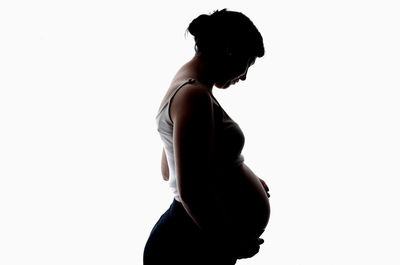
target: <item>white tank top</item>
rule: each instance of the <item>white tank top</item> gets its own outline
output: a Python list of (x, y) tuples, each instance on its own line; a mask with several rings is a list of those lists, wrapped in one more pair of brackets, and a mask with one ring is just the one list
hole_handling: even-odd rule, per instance
[[(215, 138), (213, 169), (219, 172), (227, 171), (235, 167), (239, 166), (244, 162), (244, 158), (241, 152), (243, 148), (245, 139), (243, 133), (237, 123), (232, 120), (222, 108), (214, 96), (210, 93), (214, 101)], [(157, 129), (160, 135), (164, 148), (169, 169), (169, 185), (176, 199), (180, 199), (177, 187), (176, 177), (175, 162), (173, 146), (173, 123), (170, 116), (170, 102), (179, 89), (185, 85), (197, 82), (193, 79), (188, 79), (173, 92), (156, 117), (156, 121)]]

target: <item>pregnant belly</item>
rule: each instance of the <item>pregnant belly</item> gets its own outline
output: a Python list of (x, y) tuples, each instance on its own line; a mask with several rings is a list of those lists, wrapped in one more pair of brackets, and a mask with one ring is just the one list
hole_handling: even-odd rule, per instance
[(230, 220), (231, 225), (230, 229), (239, 236), (248, 237), (259, 237), (264, 230), (268, 223), (270, 214), (270, 207), (267, 194), (257, 176), (244, 164), (241, 166), (230, 170), (218, 175), (216, 179), (218, 188), (217, 189), (217, 194)]

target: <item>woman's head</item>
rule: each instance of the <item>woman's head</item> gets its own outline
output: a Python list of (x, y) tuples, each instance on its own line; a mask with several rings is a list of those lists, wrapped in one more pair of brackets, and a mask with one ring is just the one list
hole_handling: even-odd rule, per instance
[(264, 56), (264, 50), (263, 39), (260, 33), (250, 19), (240, 12), (224, 10), (216, 11), (209, 15), (201, 15), (192, 21), (187, 29), (194, 37), (196, 54), (207, 61), (211, 62), (215, 69), (215, 85), (222, 88), (225, 88), (235, 83), (239, 80), (245, 80), (248, 68), (253, 64), (256, 58)]
[(230, 11), (224, 9), (219, 11), (218, 10), (209, 15), (204, 14), (199, 16), (191, 22), (187, 30), (194, 36), (196, 47), (196, 52), (201, 54), (201, 56), (211, 59), (223, 57), (228, 55), (254, 57), (262, 57), (264, 54), (263, 38), (258, 30), (249, 18), (240, 12)]

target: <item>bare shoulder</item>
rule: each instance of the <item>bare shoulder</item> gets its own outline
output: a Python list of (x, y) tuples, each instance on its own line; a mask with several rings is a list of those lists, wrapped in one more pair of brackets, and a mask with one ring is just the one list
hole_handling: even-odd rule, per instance
[(202, 99), (209, 98), (211, 101), (210, 93), (208, 89), (203, 85), (197, 82), (192, 82), (194, 83), (189, 83), (184, 86), (178, 91), (177, 92), (175, 96), (176, 98), (185, 99)]
[(176, 119), (192, 116), (190, 118), (194, 118), (193, 116), (198, 116), (198, 118), (205, 117), (203, 118), (209, 117), (208, 115), (212, 110), (212, 98), (207, 88), (197, 83), (189, 83), (180, 89), (171, 100), (170, 112), (171, 118), (175, 123)]

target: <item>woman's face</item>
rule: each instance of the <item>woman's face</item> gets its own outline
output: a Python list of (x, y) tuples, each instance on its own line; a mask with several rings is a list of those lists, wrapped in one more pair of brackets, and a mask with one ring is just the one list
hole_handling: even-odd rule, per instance
[(242, 56), (236, 56), (232, 55), (220, 65), (220, 69), (218, 69), (218, 75), (220, 77), (216, 79), (215, 85), (216, 87), (225, 89), (241, 80), (245, 81), (248, 69), (255, 61), (256, 57)]

